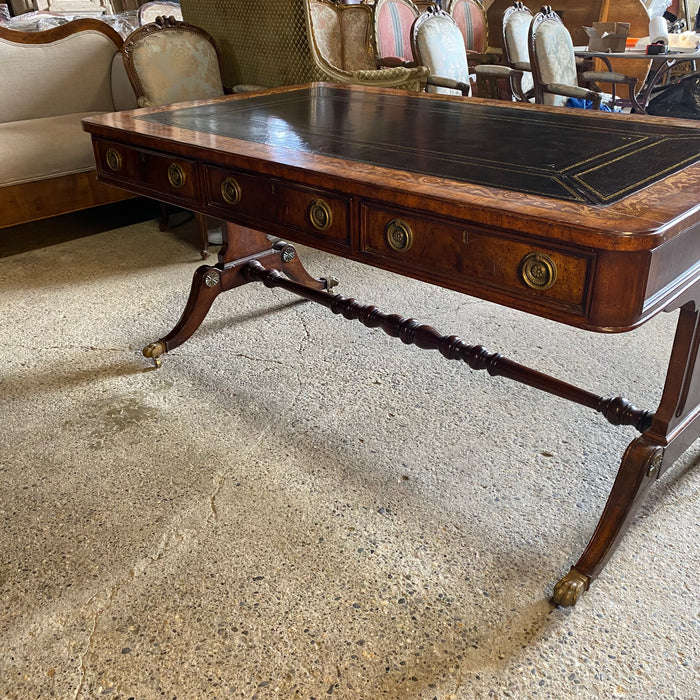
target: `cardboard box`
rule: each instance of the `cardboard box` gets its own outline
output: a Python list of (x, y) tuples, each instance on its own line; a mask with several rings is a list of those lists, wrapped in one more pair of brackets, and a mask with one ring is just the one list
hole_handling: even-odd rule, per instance
[(589, 50), (593, 51), (612, 52), (625, 52), (626, 40), (629, 35), (630, 27), (630, 23), (620, 22), (594, 22), (592, 27), (583, 27), (589, 38)]

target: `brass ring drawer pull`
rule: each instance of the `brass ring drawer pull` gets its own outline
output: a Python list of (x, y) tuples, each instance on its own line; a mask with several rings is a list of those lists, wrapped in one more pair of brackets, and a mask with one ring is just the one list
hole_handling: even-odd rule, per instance
[(520, 273), (523, 280), (526, 285), (533, 289), (541, 291), (548, 289), (556, 282), (557, 276), (557, 270), (556, 265), (550, 256), (546, 254), (533, 252), (525, 256), (522, 260), (520, 266)]
[(399, 252), (405, 252), (411, 248), (413, 241), (413, 232), (408, 223), (400, 219), (393, 219), (386, 225), (385, 230), (387, 241), (391, 248)]
[(332, 211), (329, 205), (322, 199), (316, 199), (311, 202), (309, 210), (309, 216), (311, 223), (317, 230), (324, 231), (330, 228), (332, 224)]
[(119, 152), (115, 149), (110, 147), (105, 154), (105, 159), (106, 163), (110, 170), (117, 172), (122, 168), (123, 163), (122, 158)]
[(242, 193), (241, 188), (237, 180), (233, 176), (228, 176), (221, 182), (220, 189), (222, 198), (229, 204), (234, 205), (238, 204), (240, 202)]
[(173, 187), (178, 188), (184, 186), (186, 179), (186, 174), (182, 166), (177, 163), (171, 163), (168, 169), (168, 180)]

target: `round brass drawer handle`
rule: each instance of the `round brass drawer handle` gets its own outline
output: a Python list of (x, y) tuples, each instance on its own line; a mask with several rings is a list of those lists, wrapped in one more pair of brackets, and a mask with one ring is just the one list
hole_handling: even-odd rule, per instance
[(548, 289), (556, 282), (557, 276), (557, 270), (556, 265), (550, 256), (546, 254), (533, 252), (525, 256), (522, 260), (520, 266), (520, 273), (523, 280), (526, 285), (531, 288), (540, 291)]
[(178, 188), (184, 186), (186, 179), (186, 174), (182, 166), (177, 163), (171, 163), (168, 169), (168, 180), (173, 187)]
[(399, 252), (406, 252), (412, 246), (413, 240), (413, 232), (408, 223), (400, 219), (393, 219), (386, 225), (385, 230), (387, 241), (391, 248)]
[(240, 202), (242, 193), (241, 188), (237, 180), (231, 176), (227, 176), (221, 183), (220, 189), (222, 197), (228, 204), (235, 205)]
[(115, 149), (110, 147), (105, 154), (105, 160), (107, 165), (112, 171), (117, 172), (122, 168), (123, 163), (122, 158), (119, 152)]
[(311, 202), (309, 209), (309, 216), (311, 224), (318, 230), (324, 231), (330, 228), (332, 224), (332, 211), (329, 205), (322, 199), (316, 199)]

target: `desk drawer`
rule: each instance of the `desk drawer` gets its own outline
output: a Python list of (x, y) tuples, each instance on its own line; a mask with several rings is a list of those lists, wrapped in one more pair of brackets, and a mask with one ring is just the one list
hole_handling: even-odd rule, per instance
[(497, 234), (437, 219), (399, 212), (366, 203), (362, 208), (362, 233), (361, 248), (368, 260), (390, 261), (404, 270), (409, 269), (442, 277), (457, 288), (470, 283), (483, 284), (511, 293), (539, 297), (542, 303), (584, 310), (587, 296), (586, 286), (594, 256), (581, 252), (557, 249), (537, 245), (507, 234)]
[(350, 199), (321, 190), (290, 185), (279, 180), (237, 171), (207, 167), (205, 173), (208, 203), (221, 213), (222, 217), (235, 213), (253, 227), (265, 228), (265, 224), (272, 225), (274, 233), (284, 236), (284, 230), (301, 234), (300, 240), (312, 240), (327, 239), (349, 245), (350, 217)]
[(196, 163), (187, 159), (159, 154), (155, 152), (138, 149), (107, 141), (96, 141), (95, 146), (98, 171), (112, 180), (118, 180), (143, 188), (148, 188), (152, 197), (162, 193), (169, 201), (179, 201), (193, 203), (198, 200), (198, 188)]

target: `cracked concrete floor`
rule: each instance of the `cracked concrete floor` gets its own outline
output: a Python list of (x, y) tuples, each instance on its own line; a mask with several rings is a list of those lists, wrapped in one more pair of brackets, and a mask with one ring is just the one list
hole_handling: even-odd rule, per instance
[[(490, 698), (699, 698), (700, 694), (700, 545), (697, 534), (700, 493), (699, 449), (695, 445), (657, 485), (611, 563), (574, 609), (555, 609), (549, 602), (552, 585), (578, 556), (596, 524), (631, 429), (610, 427), (596, 413), (402, 344), (280, 291), (253, 286), (220, 297), (199, 332), (152, 371), (139, 349), (169, 330), (182, 310), (197, 261), (191, 244), (146, 222), (0, 259), (2, 382), (0, 452), (0, 697), (8, 699), (317, 698), (416, 700)], [(664, 316), (623, 337), (588, 334), (300, 247), (304, 262), (314, 275), (338, 275), (342, 293), (427, 323), (601, 394), (621, 394), (641, 407), (656, 406), (676, 318)]]

